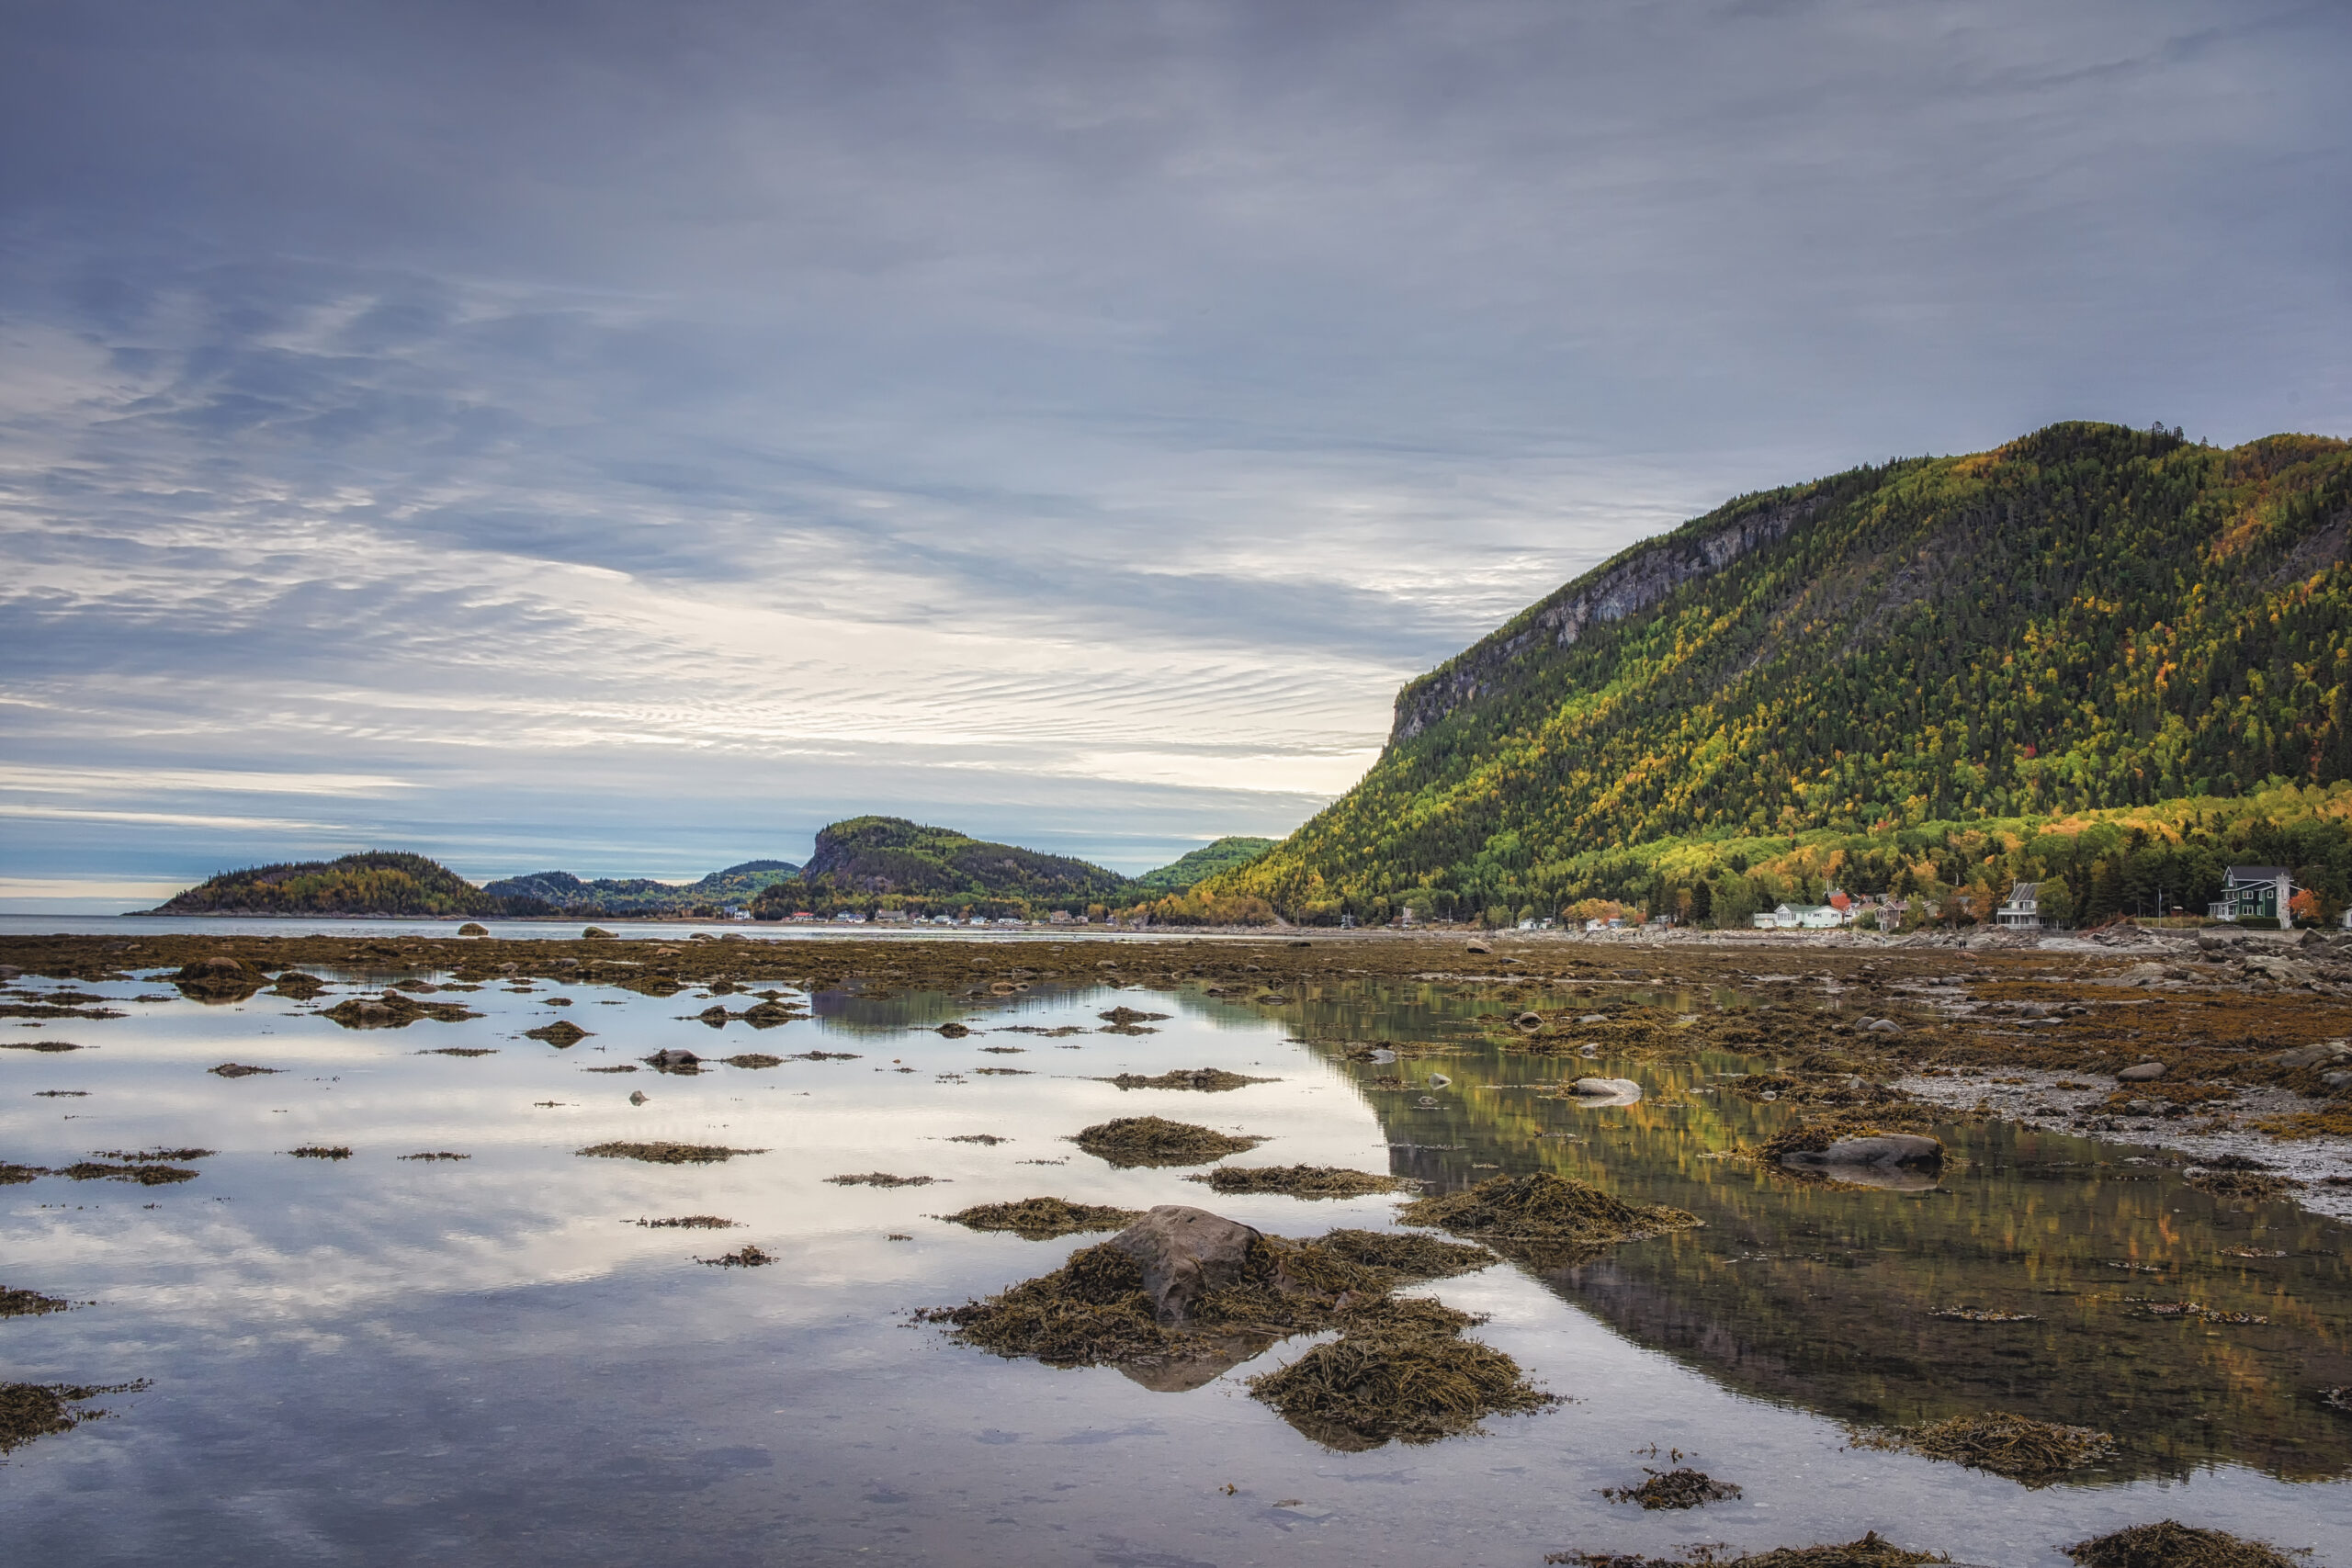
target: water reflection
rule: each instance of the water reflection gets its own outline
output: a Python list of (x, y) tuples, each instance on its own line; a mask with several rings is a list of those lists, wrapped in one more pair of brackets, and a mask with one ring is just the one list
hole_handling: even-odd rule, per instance
[[(1591, 1065), (1501, 1052), (1469, 1023), (1479, 1009), (1460, 999), (1322, 997), (1301, 1010), (1310, 1036), (1442, 1041), (1447, 1089), (1381, 1085), (1394, 1068), (1351, 1061), (1330, 1043), (1317, 1048), (1351, 1075), (1388, 1133), (1398, 1170), (1450, 1190), (1496, 1171), (1550, 1168), (1599, 1183), (1629, 1201), (1668, 1203), (1702, 1214), (1709, 1227), (1544, 1274), (1554, 1291), (1735, 1387), (1854, 1422), (1909, 1423), (1992, 1407), (2113, 1431), (2124, 1449), (2108, 1474), (2179, 1474), (2197, 1465), (2232, 1460), (2295, 1479), (2352, 1472), (2352, 1422), (2319, 1403), (2315, 1390), (2352, 1381), (2352, 1281), (2341, 1226), (2285, 1203), (2222, 1200), (2187, 1186), (2167, 1162), (2129, 1149), (2002, 1122), (1937, 1126), (1955, 1158), (1941, 1179), (1915, 1172), (1840, 1173), (1883, 1191), (1836, 1190), (1719, 1156), (1771, 1136), (1798, 1112), (1739, 1098), (1724, 1078), (1758, 1064), (1713, 1051), (1606, 1066), (1647, 1089), (1638, 1104), (1557, 1095), (1562, 1080), (1592, 1071)], [(2226, 1325), (2167, 1310), (2184, 1303), (2269, 1321)], [(1957, 1306), (2025, 1320), (1988, 1323), (1933, 1314)]]
[[(89, 985), (126, 1017), (44, 1024), (81, 1052), (0, 1052), (0, 1157), (55, 1168), (105, 1148), (215, 1147), (196, 1181), (159, 1190), (48, 1179), (0, 1190), (0, 1283), (99, 1304), (0, 1325), (7, 1376), (40, 1382), (156, 1382), (108, 1420), (18, 1450), (0, 1471), (0, 1533), (30, 1560), (587, 1561), (956, 1562), (1532, 1561), (1563, 1545), (1661, 1553), (1697, 1537), (1762, 1546), (1893, 1529), (1978, 1561), (2063, 1566), (2052, 1544), (2171, 1512), (2323, 1550), (2316, 1562), (2352, 1568), (2352, 1485), (2286, 1485), (2346, 1473), (2347, 1421), (2308, 1399), (2311, 1387), (2348, 1381), (2341, 1229), (2274, 1204), (2232, 1208), (2118, 1147), (1999, 1127), (1945, 1130), (1965, 1165), (1925, 1193), (1823, 1191), (1712, 1157), (1791, 1114), (1723, 1091), (1741, 1058), (1535, 1061), (1492, 1046), (1474, 989), (1295, 987), (1283, 1001), (1125, 990), (786, 995), (811, 1014), (780, 1032), (698, 1020), (720, 993), (651, 997), (582, 983), (458, 992), (481, 1018), (345, 1031), (317, 1011), (412, 974), (332, 974), (320, 998), (130, 1004), (160, 981)], [(1336, 1456), (1305, 1442), (1238, 1386), (1310, 1342), (1295, 1339), (1189, 1390), (999, 1360), (904, 1326), (908, 1309), (958, 1301), (1050, 1269), (1085, 1241), (973, 1235), (928, 1215), (1043, 1194), (1130, 1208), (1209, 1198), (1175, 1170), (1116, 1170), (1066, 1141), (1089, 1122), (1146, 1111), (1271, 1139), (1250, 1161), (1387, 1168), (1447, 1187), (1544, 1167), (1703, 1214), (1709, 1226), (1544, 1271), (1499, 1267), (1431, 1291), (1495, 1321), (1476, 1331), (1577, 1404), (1428, 1450)], [(2130, 1484), (2041, 1492), (1905, 1456), (1842, 1453), (1831, 1420), (1912, 1420), (1991, 1405), (2107, 1427), (2127, 1444), (2114, 1478), (2205, 1472), (2159, 1498)], [(1694, 1522), (1611, 1507), (1596, 1488), (1640, 1478), (1631, 1450), (1652, 1441), (1706, 1447), (1705, 1466), (1750, 1488)], [(1214, 1199), (1219, 1212), (1284, 1235), (1387, 1223), (1389, 1200)], [(621, 1138), (765, 1149), (708, 1168), (578, 1158), (576, 1149)], [(1266, 1079), (1226, 1094), (1117, 1088), (1104, 1079), (1205, 1066)], [(2131, 1296), (2260, 1313), (2262, 1327), (2154, 1318)], [(1594, 1074), (1637, 1080), (1639, 1102), (1606, 1107), (1557, 1091)], [(935, 1179), (922, 1189), (836, 1188), (827, 1177), (879, 1170)], [(783, 1262), (738, 1271), (695, 1261), (749, 1242)], [(561, 1050), (524, 1032), (566, 1015), (593, 1033)], [(655, 1074), (645, 1058), (681, 1046), (707, 1058), (695, 1075)], [(718, 1214), (740, 1228), (687, 1234), (637, 1220)], [(1120, 1005), (1173, 1016), (1126, 1033), (1099, 1016)], [(2032, 1316), (2012, 1324), (1931, 1318), (1956, 1304)], [(288, 1158), (304, 1144), (350, 1145), (346, 1163)], [(232, 1059), (277, 1070), (231, 1081), (206, 1070)], [(469, 1160), (402, 1164), (397, 1156), (443, 1149)]]

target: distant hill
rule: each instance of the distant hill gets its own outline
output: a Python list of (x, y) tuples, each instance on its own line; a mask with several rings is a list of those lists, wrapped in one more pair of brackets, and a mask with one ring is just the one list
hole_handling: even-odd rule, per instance
[(369, 852), (324, 862), (279, 863), (220, 874), (145, 913), (160, 915), (228, 914), (473, 917), (521, 912), (426, 857), (413, 853)]
[(1135, 887), (1153, 897), (1184, 892), (1211, 875), (1246, 863), (1275, 847), (1279, 840), (1261, 837), (1228, 836), (1189, 852), (1172, 863), (1145, 874), (1135, 879)]
[(763, 887), (796, 875), (799, 868), (784, 860), (753, 860), (717, 872), (690, 884), (673, 885), (644, 878), (584, 880), (566, 872), (551, 871), (502, 879), (486, 885), (482, 892), (503, 901), (538, 903), (567, 914), (618, 916), (650, 916), (684, 913), (701, 908), (749, 906)]
[(825, 916), (845, 908), (904, 908), (913, 912), (1031, 916), (1059, 908), (1080, 914), (1095, 904), (1110, 907), (1136, 897), (1135, 884), (1119, 874), (1080, 860), (978, 840), (954, 829), (920, 825), (907, 819), (868, 816), (833, 823), (817, 834), (815, 852), (797, 877), (774, 882), (760, 893), (755, 913), (775, 919), (803, 908)]
[[(1550, 912), (1591, 897), (1705, 914), (1837, 882), (1858, 893), (2062, 874), (2099, 911), (2209, 898), (2227, 861), (2268, 857), (2341, 903), (2352, 873), (2333, 813), (2278, 792), (2333, 788), (2352, 776), (2352, 442), (2285, 434), (2222, 451), (2165, 431), (2063, 423), (1972, 457), (1896, 461), (1741, 498), (1569, 581), (1398, 695), (1388, 745), (1362, 782), (1268, 854), (1204, 883), (1204, 897), (1261, 896), (1295, 918), (1384, 917), (1398, 906), (1475, 918)], [(2110, 812), (2144, 815), (2107, 840), (2075, 824)]]

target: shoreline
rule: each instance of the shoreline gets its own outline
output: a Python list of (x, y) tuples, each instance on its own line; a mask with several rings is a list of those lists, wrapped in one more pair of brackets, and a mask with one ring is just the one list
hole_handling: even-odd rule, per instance
[[(1641, 1021), (1642, 1052), (1716, 1049), (1780, 1064), (1822, 1092), (1871, 1080), (1922, 1106), (2165, 1150), (2192, 1161), (2233, 1155), (2302, 1186), (2284, 1194), (2312, 1212), (2352, 1222), (2352, 1062), (2286, 1066), (2281, 1055), (2352, 1041), (2352, 942), (2269, 941), (2244, 931), (2026, 939), (1992, 933), (1961, 942), (1850, 933), (1466, 933), (1040, 927), (992, 931), (655, 930), (607, 940), (545, 934), (456, 938), (444, 921), (417, 921), (393, 931), (180, 931), (130, 922), (99, 934), (0, 935), (0, 968), (19, 1004), (38, 1000), (8, 970), (61, 979), (168, 981), (185, 964), (224, 956), (253, 971), (248, 996), (282, 971), (314, 966), (389, 977), (447, 974), (472, 983), (526, 976), (669, 996), (722, 980), (737, 990), (770, 986), (876, 996), (926, 990), (989, 1004), (1037, 989), (1102, 986), (1160, 992), (1193, 991), (1281, 1016), (1328, 987), (1375, 984), (1442, 987), (1472, 999), (1501, 1039), (1511, 1018), (1537, 1012), (1545, 1038), (1519, 1047), (1558, 1055), (1591, 1010)], [(2136, 1061), (2165, 1064), (2161, 1082), (2124, 1085), (2115, 1075)]]

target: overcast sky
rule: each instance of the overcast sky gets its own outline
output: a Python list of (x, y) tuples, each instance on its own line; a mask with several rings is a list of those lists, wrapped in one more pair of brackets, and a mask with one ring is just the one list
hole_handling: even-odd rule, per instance
[(1976, 450), (2061, 417), (2165, 422), (2226, 444), (2288, 428), (2352, 434), (2352, 8), (2336, 0), (1722, 3), (786, 4), (0, 2), (0, 908), (120, 908), (226, 866), (377, 846), (423, 849), (477, 878), (544, 868), (683, 878), (755, 854), (800, 858), (824, 821), (887, 810), (1140, 870), (1221, 832), (1286, 832), (1369, 764), (1399, 685), (1587, 566), (1731, 495), (1900, 454)]

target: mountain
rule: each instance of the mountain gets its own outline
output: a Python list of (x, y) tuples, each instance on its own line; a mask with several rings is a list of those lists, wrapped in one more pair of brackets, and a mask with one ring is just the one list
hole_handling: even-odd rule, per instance
[(1096, 903), (1107, 906), (1135, 896), (1129, 878), (1087, 862), (974, 839), (953, 829), (924, 826), (901, 818), (868, 816), (834, 823), (818, 832), (814, 853), (797, 877), (774, 883), (762, 891), (754, 913), (774, 919), (801, 909), (826, 915), (845, 908), (899, 908), (923, 913), (1029, 915), (1057, 908), (1080, 914)]
[(616, 916), (683, 914), (693, 910), (750, 905), (763, 887), (796, 875), (800, 868), (782, 860), (752, 860), (708, 874), (690, 884), (674, 885), (644, 878), (583, 880), (567, 872), (552, 871), (497, 880), (484, 886), (485, 894), (511, 902), (541, 904), (568, 914)]
[(462, 917), (522, 912), (426, 857), (412, 853), (369, 852), (324, 862), (279, 863), (220, 874), (145, 913), (163, 915), (213, 914), (420, 916)]
[[(2141, 828), (2117, 828), (2116, 878), (2154, 840), (2216, 860), (2259, 840), (2335, 877), (2335, 808), (2271, 807), (2283, 785), (2331, 786), (2352, 776), (2352, 443), (2284, 434), (2224, 451), (2166, 433), (2076, 422), (1965, 457), (1902, 460), (1737, 499), (1569, 582), (1398, 695), (1387, 746), (1360, 784), (1264, 857), (1203, 883), (1205, 895), (1257, 895), (1307, 919), (1418, 903), (1437, 913), (1548, 912), (1572, 898), (1681, 899), (1810, 847), (1828, 846), (1801, 880), (1953, 885), (2045, 861), (2085, 876), (2080, 828), (2140, 814)], [(1994, 820), (2033, 840), (2055, 830), (2068, 846), (1953, 845)], [(2177, 875), (2219, 878), (2210, 863), (2181, 862)]]
[(1278, 840), (1245, 836), (1227, 836), (1190, 852), (1172, 863), (1135, 878), (1135, 887), (1154, 897), (1184, 892), (1213, 874), (1244, 864), (1274, 847)]

